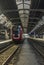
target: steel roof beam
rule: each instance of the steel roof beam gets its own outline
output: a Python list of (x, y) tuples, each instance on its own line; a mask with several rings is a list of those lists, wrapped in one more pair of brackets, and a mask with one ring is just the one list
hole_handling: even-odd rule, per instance
[(20, 15), (26, 14), (24, 15), (29, 15), (29, 13), (20, 13)]
[(21, 24), (21, 22), (16, 22), (18, 23), (14, 23), (14, 25), (19, 24)]
[(28, 22), (28, 24), (36, 24), (36, 22)]
[(10, 18), (10, 20), (13, 20), (20, 19), (20, 17), (16, 18)]
[(43, 12), (44, 14), (44, 9), (17, 9), (19, 10), (15, 9), (17, 10), (14, 9), (12, 10), (4, 10), (1, 12), (5, 13), (12, 12), (16, 12), (22, 10), (34, 11), (39, 12)]
[[(23, 18), (28, 18), (26, 16), (24, 17), (20, 17), (14, 18), (10, 18), (10, 20), (18, 19)], [(35, 19), (40, 20), (40, 18), (36, 17), (28, 17), (31, 19)]]
[[(30, 18), (28, 19), (33, 19), (40, 20), (40, 18), (36, 17), (29, 17)], [(28, 18), (28, 17), (24, 16), (26, 17), (19, 17), (22, 18)]]
[[(16, 4), (19, 5), (23, 4), (24, 3), (18, 3), (20, 4)], [(24, 4), (29, 5), (31, 4), (25, 3)]]
[(17, 18), (10, 18), (10, 20), (14, 20), (22, 18), (28, 18), (26, 17), (19, 17)]
[(40, 20), (40, 18), (36, 17), (29, 17), (29, 19), (35, 19)]

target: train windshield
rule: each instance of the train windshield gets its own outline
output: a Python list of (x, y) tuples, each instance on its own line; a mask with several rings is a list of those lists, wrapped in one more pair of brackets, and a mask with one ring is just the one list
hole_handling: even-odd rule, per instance
[(14, 37), (18, 37), (18, 30), (14, 31), (13, 30), (13, 34), (16, 36)]

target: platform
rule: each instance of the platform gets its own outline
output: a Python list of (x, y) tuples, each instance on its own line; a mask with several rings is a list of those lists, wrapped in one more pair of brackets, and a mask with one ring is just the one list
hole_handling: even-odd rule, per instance
[(44, 39), (42, 38), (37, 38), (29, 37), (30, 39), (42, 42), (44, 42)]
[(39, 63), (37, 61), (35, 54), (27, 40), (25, 40), (20, 53), (19, 56), (20, 57), (16, 60), (19, 60), (14, 64), (17, 65), (39, 65)]

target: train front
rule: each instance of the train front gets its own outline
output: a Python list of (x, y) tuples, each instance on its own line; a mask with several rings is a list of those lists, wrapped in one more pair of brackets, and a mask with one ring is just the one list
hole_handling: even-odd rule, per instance
[(22, 40), (22, 35), (23, 33), (22, 28), (23, 27), (19, 26), (15, 29), (13, 26), (12, 33), (12, 40), (16, 42), (21, 42)]

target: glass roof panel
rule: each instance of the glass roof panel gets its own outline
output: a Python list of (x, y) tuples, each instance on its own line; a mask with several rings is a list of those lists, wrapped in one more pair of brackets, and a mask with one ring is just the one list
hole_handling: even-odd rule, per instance
[[(28, 19), (29, 18), (29, 11), (28, 10), (21, 10), (19, 11), (19, 15), (21, 19), (21, 22), (22, 22), (23, 28), (24, 26), (27, 27)], [(31, 0), (17, 0), (16, 3), (18, 7), (18, 9), (30, 9)], [(18, 4), (20, 4), (19, 6)], [(25, 14), (25, 13), (27, 13)], [(21, 3), (21, 4), (20, 4)], [(27, 15), (26, 14), (27, 14)], [(24, 17), (24, 18), (23, 18)]]
[(19, 4), (21, 5), (18, 5), (18, 9), (23, 9), (23, 4)]
[(24, 0), (24, 4), (25, 3), (31, 4), (31, 0)]
[(29, 16), (25, 14), (21, 14), (23, 15), (19, 15), (22, 16)]
[(29, 14), (29, 11), (27, 10), (24, 11), (28, 14)]
[(17, 5), (18, 4), (22, 3), (22, 0), (16, 0)]
[(28, 5), (24, 4), (24, 9), (29, 9), (31, 7)]
[(23, 10), (20, 10), (19, 13), (23, 13)]
[(24, 13), (23, 15), (20, 15), (20, 17), (24, 17)]

